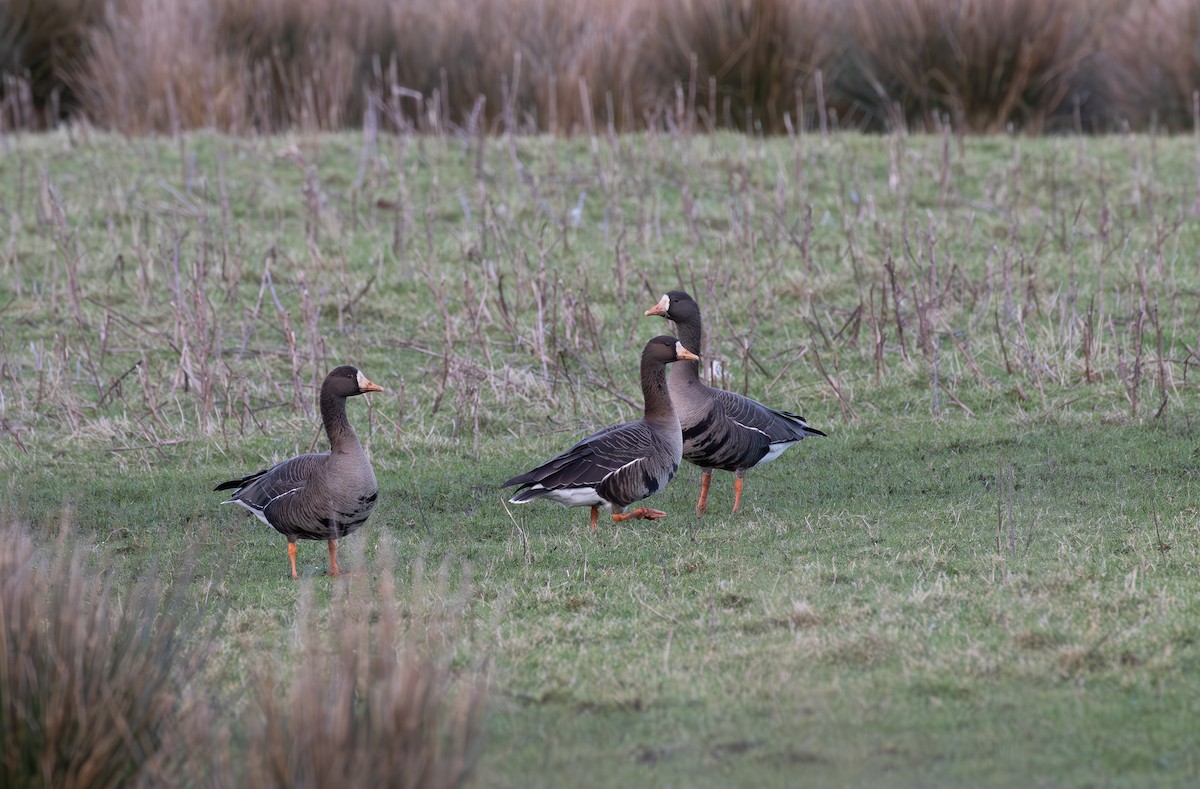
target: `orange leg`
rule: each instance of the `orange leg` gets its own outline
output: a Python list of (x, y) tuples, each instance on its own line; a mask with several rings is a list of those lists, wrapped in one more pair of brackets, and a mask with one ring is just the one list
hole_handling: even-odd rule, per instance
[(653, 520), (666, 517), (668, 513), (658, 510), (651, 509), (644, 507), (639, 507), (632, 511), (627, 513), (615, 513), (611, 516), (614, 522), (618, 522), (630, 519), (642, 519)]
[(735, 498), (732, 512), (737, 513), (739, 508), (741, 496), (742, 496), (743, 484), (742, 472), (738, 472), (737, 476), (735, 477), (734, 484)]
[(590, 521), (590, 526), (592, 531), (595, 532), (597, 527), (597, 524), (599, 509), (598, 505), (591, 506)]
[(703, 515), (706, 510), (707, 504), (707, 499), (713, 473), (711, 469), (705, 469), (702, 473), (700, 498), (696, 507), (696, 513), (697, 517)]
[(287, 551), (288, 553), (291, 569), (291, 577), (295, 580), (299, 578), (296, 564), (297, 546), (295, 540), (289, 540)]
[(327, 574), (332, 577), (340, 576), (340, 571), (338, 567), (336, 558), (337, 546), (337, 540), (335, 539), (329, 541), (328, 546), (330, 562)]

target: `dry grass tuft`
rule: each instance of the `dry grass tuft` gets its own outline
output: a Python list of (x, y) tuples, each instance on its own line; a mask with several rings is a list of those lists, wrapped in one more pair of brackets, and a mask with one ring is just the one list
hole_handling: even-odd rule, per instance
[(481, 751), (487, 684), (483, 666), (456, 667), (450, 642), (458, 633), (457, 616), (466, 601), (447, 602), (445, 574), (433, 590), (414, 589), (411, 604), (397, 604), (389, 565), (375, 590), (363, 580), (340, 586), (330, 607), (319, 609), (333, 618), (329, 629), (313, 627), (312, 586), (305, 587), (294, 654), (280, 664), (291, 666), (287, 683), (267, 659), (259, 676), (247, 739), (236, 749), (214, 735), (212, 679), (201, 674), (210, 650), (219, 643), (211, 629), (185, 611), (182, 597), (151, 585), (136, 586), (119, 600), (106, 578), (89, 571), (83, 550), (40, 550), (27, 528), (9, 521), (0, 533), (0, 786), (96, 787), (189, 785), (201, 780), (217, 785), (305, 786), (343, 784), (379, 787), (462, 786)]
[(1089, 645), (1075, 644), (1060, 647), (1058, 651), (1058, 666), (1060, 673), (1063, 677), (1070, 677), (1091, 672), (1101, 671), (1110, 665), (1109, 657), (1101, 650), (1102, 641), (1096, 644)]
[(222, 57), (236, 59), (243, 88), (240, 94), (249, 127), (264, 133), (286, 128), (317, 129), (336, 129), (361, 123), (362, 62), (378, 50), (381, 38), (392, 28), (394, 12), (388, 4), (374, 0), (334, 3), (327, 0), (269, 0), (250, 4), (236, 0), (209, 0), (208, 15), (214, 20), (214, 46)]
[(1014, 641), (1019, 647), (1029, 650), (1043, 650), (1052, 648), (1060, 644), (1060, 638), (1055, 634), (1039, 630), (1023, 629), (1014, 634)]
[(1008, 124), (1039, 132), (1070, 97), (1074, 80), (1097, 48), (1101, 30), (1112, 15), (1110, 2), (1093, 3), (1085, 13), (1076, 2), (1044, 2), (1040, 0), (853, 0), (849, 3), (846, 41), (852, 46), (857, 75), (845, 81), (841, 88), (870, 111), (874, 124), (902, 128), (911, 123), (932, 131), (939, 127), (939, 117), (947, 114), (957, 127), (988, 133), (1002, 131)]
[(90, 31), (101, 19), (104, 7), (95, 0), (6, 0), (0, 7), (0, 76), (7, 77), (0, 85), (0, 126), (10, 128), (42, 128), (56, 123), (61, 108), (73, 105), (75, 100), (68, 76), (82, 67), (86, 59), (86, 45)]
[(167, 0), (141, 0), (109, 9), (102, 22), (90, 34), (91, 53), (85, 72), (76, 76), (81, 104), (88, 116), (131, 135), (159, 131), (173, 132), (200, 127), (240, 129), (244, 112), (241, 104), (246, 88), (237, 54), (218, 54), (215, 21), (204, 4), (178, 3)]
[(785, 112), (797, 123), (800, 113), (815, 117), (817, 90), (815, 80), (818, 70), (828, 71), (837, 53), (837, 36), (833, 34), (836, 4), (824, 0), (671, 0), (654, 5), (656, 38), (649, 39), (643, 56), (650, 82), (659, 93), (652, 99), (669, 107), (677, 104), (676, 85), (686, 91), (687, 110), (694, 110), (709, 129), (720, 127), (752, 129), (756, 122), (768, 131), (783, 132)]
[(1151, 0), (1150, 2), (1132, 3), (1111, 27), (1103, 49), (1104, 67), (1097, 70), (1098, 89), (1110, 100), (1113, 114), (1138, 129), (1156, 125), (1173, 130), (1190, 128), (1194, 120), (1194, 95), (1200, 88), (1200, 51), (1195, 43), (1200, 39), (1200, 4), (1194, 0)]
[(286, 682), (268, 667), (259, 676), (256, 700), (260, 724), (251, 728), (246, 757), (246, 777), (250, 785), (301, 786), (345, 785), (379, 787), (462, 786), (482, 749), (482, 725), (487, 689), (484, 671), (459, 674), (447, 643), (455, 628), (453, 608), (436, 605), (411, 612), (396, 604), (390, 569), (382, 573), (379, 589), (373, 592), (363, 583), (350, 585), (331, 603), (329, 629), (310, 627), (303, 610), (311, 605), (311, 587), (305, 589), (290, 680)]
[(160, 598), (160, 590), (147, 584), (118, 600), (105, 579), (88, 570), (83, 550), (66, 551), (61, 544), (52, 556), (38, 548), (27, 529), (8, 520), (0, 530), (0, 784), (7, 786), (104, 787), (139, 785), (183, 785), (195, 771), (194, 757), (205, 753), (205, 711), (192, 686), (203, 665), (204, 652), (187, 639), (196, 632), (178, 599)]
[[(647, 33), (638, 3), (619, 0), (590, 3), (509, 3), (519, 9), (513, 31), (519, 42), (521, 57), (521, 78), (513, 109), (505, 109), (523, 128), (569, 134), (590, 132), (602, 125), (629, 132), (643, 126), (645, 109), (639, 89), (644, 77), (639, 71), (639, 55)], [(510, 59), (507, 68), (513, 71), (514, 64)]]

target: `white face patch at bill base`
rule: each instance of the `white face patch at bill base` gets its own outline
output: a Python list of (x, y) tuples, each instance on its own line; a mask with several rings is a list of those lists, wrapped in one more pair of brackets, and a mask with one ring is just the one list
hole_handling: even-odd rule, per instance
[(676, 346), (676, 356), (680, 359), (692, 360), (696, 358), (696, 355), (684, 347), (681, 342), (677, 341)]

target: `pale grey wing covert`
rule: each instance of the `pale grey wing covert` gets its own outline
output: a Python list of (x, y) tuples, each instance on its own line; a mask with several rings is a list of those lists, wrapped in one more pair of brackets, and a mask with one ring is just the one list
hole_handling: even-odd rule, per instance
[(721, 404), (729, 418), (752, 430), (761, 431), (770, 443), (798, 441), (809, 435), (824, 435), (820, 432), (808, 426), (806, 420), (797, 414), (770, 408), (754, 400), (733, 392), (713, 389), (714, 395)]
[(652, 495), (662, 488), (673, 476), (678, 467), (679, 458), (675, 457), (667, 443), (645, 422), (626, 425), (629, 429), (608, 437), (611, 444), (606, 449), (607, 454), (615, 460), (623, 461), (603, 482), (598, 490), (605, 499), (623, 507)]
[[(644, 453), (647, 429), (643, 423), (633, 422), (609, 427), (583, 439), (566, 451), (528, 472), (508, 481), (505, 485), (531, 485), (540, 484), (546, 489), (554, 489), (598, 485), (610, 474)], [(527, 499), (519, 492), (514, 498), (519, 502)], [(531, 492), (530, 499), (537, 496)], [(643, 442), (639, 448), (638, 440)]]
[(274, 500), (280, 496), (305, 486), (315, 470), (325, 463), (329, 456), (328, 452), (302, 455), (286, 460), (272, 467), (249, 481), (230, 496), (257, 510), (263, 510)]

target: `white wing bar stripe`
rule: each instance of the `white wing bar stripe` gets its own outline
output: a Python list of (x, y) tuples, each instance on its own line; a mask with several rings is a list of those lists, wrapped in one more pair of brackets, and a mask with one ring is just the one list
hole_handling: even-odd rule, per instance
[(638, 458), (625, 464), (614, 470), (605, 476), (602, 481), (601, 484), (617, 473), (644, 460), (644, 458)]
[(754, 431), (762, 435), (767, 437), (769, 440), (770, 436), (766, 432), (758, 428), (748, 425), (739, 422), (731, 417), (730, 420), (735, 424), (744, 429)]

